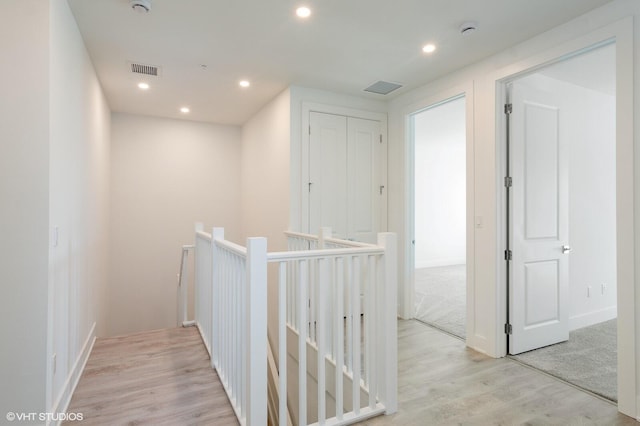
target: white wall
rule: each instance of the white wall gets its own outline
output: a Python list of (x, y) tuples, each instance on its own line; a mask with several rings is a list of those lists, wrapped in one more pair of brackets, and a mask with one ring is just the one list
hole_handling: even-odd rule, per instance
[(2, 71), (0, 82), (0, 139), (1, 146), (0, 165), (0, 270), (2, 274), (0, 280), (0, 339), (2, 347), (0, 351), (0, 407), (2, 422), (7, 411), (26, 412), (45, 412), (47, 319), (49, 179), (49, 48), (48, 44), (49, 3), (38, 0), (3, 0), (0, 4), (0, 14), (3, 18), (0, 27), (0, 67)]
[[(569, 265), (571, 293), (570, 329), (575, 329), (617, 317), (616, 226), (616, 187), (615, 108), (615, 97), (564, 83), (563, 99), (572, 103), (565, 108), (572, 123), (567, 126), (573, 132), (571, 136), (569, 182), (570, 187), (569, 214), (569, 225), (570, 244), (573, 249)], [(587, 296), (587, 287), (591, 287), (590, 297)], [(602, 290), (602, 284), (606, 284), (606, 290)]]
[(112, 117), (110, 241), (108, 336), (175, 326), (177, 311), (176, 291), (182, 245), (193, 243), (194, 222), (203, 221), (209, 233), (212, 226), (224, 226), (228, 239), (238, 239), (240, 235), (240, 160), (241, 144), (240, 131), (237, 127), (115, 113)]
[[(54, 411), (63, 411), (70, 400), (72, 388), (78, 378), (96, 333), (94, 327), (102, 334), (105, 330), (108, 236), (108, 191), (110, 124), (110, 111), (74, 19), (66, 1), (55, 0), (51, 3), (50, 54), (50, 147), (49, 228), (58, 230), (57, 246), (52, 242), (49, 253), (49, 333), (48, 358), (49, 362), (48, 407)], [(55, 374), (50, 361), (55, 353), (56, 359)]]
[[(241, 180), (242, 184), (242, 241), (238, 242), (246, 246), (246, 237), (267, 237), (268, 251), (283, 251), (287, 249), (286, 239), (283, 232), (289, 229), (289, 215), (290, 195), (288, 191), (290, 175), (290, 104), (290, 90), (285, 90), (253, 116), (242, 128)], [(277, 359), (278, 355), (277, 322), (277, 270), (274, 263), (268, 270), (268, 328), (273, 350)]]
[(466, 258), (466, 144), (465, 98), (460, 98), (416, 114), (413, 118), (414, 127), (415, 225), (415, 268), (421, 268), (465, 264)]
[(630, 122), (640, 123), (640, 86), (633, 86), (633, 77), (640, 78), (640, 58), (632, 54), (632, 43), (640, 44), (640, 29), (631, 30), (629, 17), (640, 18), (640, 3), (628, 0), (616, 0), (585, 15), (480, 62), (450, 74), (419, 89), (398, 97), (390, 103), (389, 194), (389, 229), (399, 233), (399, 252), (401, 268), (399, 299), (406, 302), (411, 274), (408, 269), (407, 198), (406, 115), (466, 90), (474, 96), (472, 127), (473, 145), (472, 177), (474, 184), (468, 196), (473, 202), (468, 222), (472, 224), (474, 244), (470, 247), (468, 261), (473, 263), (469, 280), (468, 296), (469, 322), (467, 329), (467, 345), (493, 356), (504, 356), (506, 346), (503, 334), (505, 315), (504, 280), (499, 252), (503, 246), (497, 226), (503, 214), (498, 188), (501, 179), (499, 149), (502, 131), (496, 127), (500, 120), (503, 100), (496, 96), (496, 84), (499, 80), (547, 62), (593, 43), (601, 42), (613, 36), (619, 37), (616, 46), (623, 55), (617, 54), (617, 80), (623, 93), (618, 90), (617, 109), (618, 118), (617, 145), (618, 177), (618, 193), (624, 193), (627, 201), (617, 198), (618, 250), (618, 275), (618, 302), (619, 330), (618, 351), (620, 359), (618, 383), (621, 387), (619, 406), (621, 410), (634, 416), (640, 415), (640, 395), (636, 391), (640, 378), (640, 357), (634, 356), (638, 351), (640, 320), (633, 312), (640, 303), (640, 282), (633, 268), (640, 263), (640, 171), (640, 150)]
[(267, 237), (269, 241), (269, 251), (286, 250), (286, 240), (283, 233), (289, 226), (289, 211), (290, 143), (290, 90), (285, 90), (263, 108), (242, 126), (242, 152), (240, 165), (242, 172), (242, 217), (243, 237)]
[[(3, 146), (0, 162), (0, 192), (2, 199), (0, 266), (3, 276), (0, 288), (2, 350), (0, 354), (1, 375), (0, 412), (52, 412), (64, 410), (94, 336), (94, 325), (102, 320), (106, 271), (108, 152), (110, 116), (109, 109), (66, 1), (56, 0), (50, 2), (15, 0), (0, 3), (0, 15), (6, 17), (0, 29), (0, 44), (3, 78), (0, 82), (0, 124)], [(56, 246), (51, 230), (58, 227), (58, 240)], [(56, 357), (54, 374), (53, 353)]]

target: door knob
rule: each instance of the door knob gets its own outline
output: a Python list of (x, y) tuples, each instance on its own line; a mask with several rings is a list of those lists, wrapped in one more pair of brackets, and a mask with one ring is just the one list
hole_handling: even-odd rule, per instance
[(570, 253), (572, 249), (571, 247), (567, 245), (563, 245), (562, 248), (562, 253), (565, 254)]

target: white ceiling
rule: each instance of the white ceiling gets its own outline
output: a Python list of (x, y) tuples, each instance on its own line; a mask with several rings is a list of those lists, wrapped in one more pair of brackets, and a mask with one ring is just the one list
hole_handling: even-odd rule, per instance
[(613, 96), (616, 94), (616, 57), (615, 44), (610, 44), (603, 47), (598, 48), (557, 63), (540, 70), (539, 73), (548, 77), (553, 78)]
[[(146, 15), (132, 12), (128, 0), (68, 0), (113, 111), (228, 124), (242, 124), (278, 93), (291, 85), (323, 89), (370, 98), (387, 100), (522, 41), (582, 14), (612, 0), (308, 0), (313, 12), (312, 17), (303, 22), (294, 15), (297, 0), (152, 0), (152, 11)], [(135, 87), (140, 78), (128, 72), (127, 61), (161, 66), (162, 77), (147, 79), (152, 88), (144, 93)], [(361, 90), (377, 80), (400, 82), (404, 87), (386, 96), (365, 93)], [(480, 29), (470, 36), (461, 36), (459, 26), (468, 19), (477, 21)], [(421, 52), (422, 44), (434, 42), (439, 49), (429, 56)], [(242, 89), (237, 84), (240, 79), (251, 80), (251, 88)], [(185, 104), (192, 109), (188, 116), (181, 114), (178, 109)]]

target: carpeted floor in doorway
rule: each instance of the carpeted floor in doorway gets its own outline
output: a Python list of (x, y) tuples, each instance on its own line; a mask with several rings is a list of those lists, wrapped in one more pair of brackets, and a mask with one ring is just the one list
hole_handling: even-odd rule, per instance
[[(613, 401), (617, 401), (617, 323), (615, 319), (570, 332), (569, 341), (513, 356), (517, 360)], [(451, 266), (419, 269), (415, 269), (415, 287), (416, 319), (435, 326), (461, 338), (465, 337), (466, 291), (466, 265)]]
[(464, 339), (466, 335), (466, 264), (449, 266), (415, 269), (415, 291), (416, 319), (432, 325)]
[(613, 319), (599, 324), (575, 330), (570, 333), (569, 341), (513, 356), (516, 360), (546, 372), (613, 401), (617, 401), (617, 320)]

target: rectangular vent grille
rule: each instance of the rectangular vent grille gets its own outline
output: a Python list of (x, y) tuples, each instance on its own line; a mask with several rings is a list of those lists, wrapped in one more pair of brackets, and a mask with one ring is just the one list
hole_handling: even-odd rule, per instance
[(386, 95), (404, 86), (403, 85), (396, 83), (383, 81), (379, 81), (375, 83), (364, 89), (364, 91), (377, 94)]
[(132, 73), (153, 76), (159, 76), (160, 72), (159, 67), (151, 65), (147, 65), (135, 63), (130, 63), (130, 69)]

